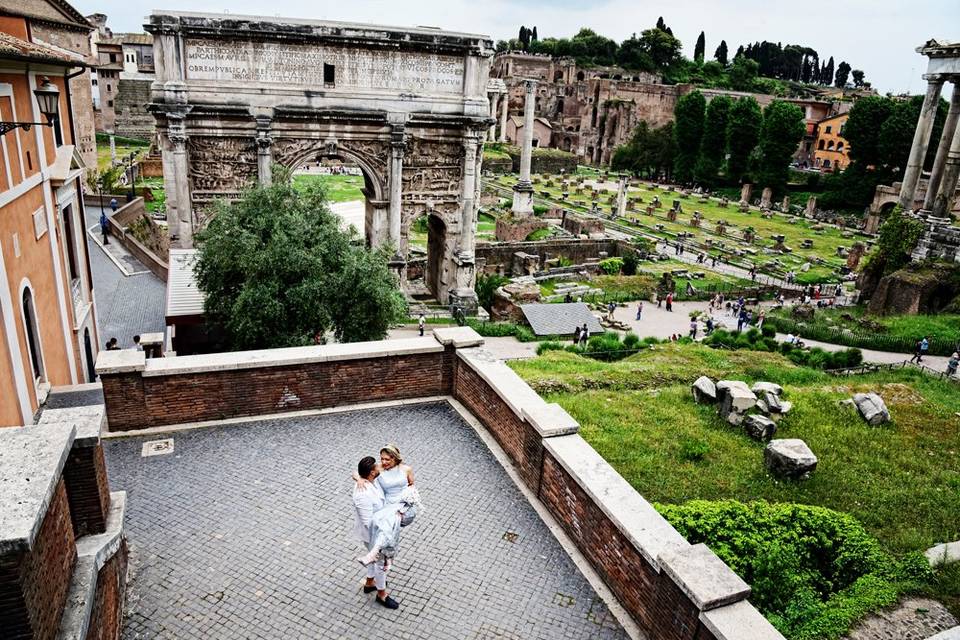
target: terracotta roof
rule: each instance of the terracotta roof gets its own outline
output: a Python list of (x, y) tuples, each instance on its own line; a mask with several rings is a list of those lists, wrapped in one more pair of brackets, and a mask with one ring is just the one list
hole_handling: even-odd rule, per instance
[(113, 40), (116, 40), (123, 44), (149, 45), (153, 45), (153, 35), (146, 33), (121, 33), (119, 34), (114, 34)]
[(10, 59), (37, 62), (45, 62), (70, 66), (87, 66), (83, 62), (51, 47), (25, 41), (0, 31), (0, 59)]
[(45, 2), (37, 3), (33, 6), (20, 6), (15, 8), (13, 5), (5, 6), (0, 10), (0, 14), (20, 16), (30, 19), (65, 25), (80, 29), (92, 30), (94, 27), (88, 22), (84, 16), (68, 3), (61, 0), (45, 0)]
[[(524, 117), (519, 115), (511, 115), (510, 119), (518, 129), (524, 126)], [(535, 117), (535, 121), (540, 123), (552, 130), (552, 125), (548, 119), (543, 117)]]

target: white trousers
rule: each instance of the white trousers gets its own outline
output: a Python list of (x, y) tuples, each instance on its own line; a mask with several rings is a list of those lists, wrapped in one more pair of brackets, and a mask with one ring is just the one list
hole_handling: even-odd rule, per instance
[[(384, 567), (384, 560), (378, 560), (366, 567), (366, 578), (372, 578), (377, 589), (382, 591), (386, 589), (386, 575)], [(368, 552), (372, 549), (372, 545), (368, 541), (367, 547)]]

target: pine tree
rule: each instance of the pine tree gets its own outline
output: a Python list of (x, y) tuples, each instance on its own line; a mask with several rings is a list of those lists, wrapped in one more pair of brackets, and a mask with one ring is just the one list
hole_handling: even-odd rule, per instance
[(721, 42), (716, 51), (714, 56), (717, 61), (722, 65), (726, 66), (728, 62), (728, 49), (725, 40), (721, 40)]
[(702, 63), (704, 59), (705, 55), (705, 32), (702, 30), (696, 42), (694, 52), (694, 60)]
[(830, 86), (833, 82), (835, 65), (834, 67), (834, 58), (831, 56), (828, 60), (820, 79), (821, 85)]
[(757, 144), (762, 123), (762, 113), (758, 102), (752, 97), (745, 97), (738, 100), (731, 106), (728, 118), (727, 133), (727, 153), (729, 154), (726, 171), (727, 180), (737, 185), (747, 177), (749, 156)]
[(745, 50), (743, 45), (740, 45), (738, 48), (734, 58), (739, 57), (745, 55)]
[(838, 88), (843, 88), (846, 84), (852, 67), (845, 61), (841, 61), (837, 68), (835, 80), (835, 86)]
[(662, 16), (658, 18), (658, 20), (655, 27), (660, 30), (666, 31), (666, 26)]
[(706, 105), (705, 97), (698, 91), (694, 91), (678, 99), (675, 108), (674, 136), (676, 144), (676, 152), (674, 158), (674, 177), (677, 182), (684, 183), (690, 183), (694, 176), (694, 168), (698, 158), (703, 131)]
[(535, 25), (532, 30), (531, 38), (531, 42), (535, 42), (538, 41), (538, 37), (537, 28)]
[(707, 106), (699, 154), (694, 171), (695, 179), (698, 184), (711, 187), (717, 183), (719, 170), (722, 166), (726, 149), (727, 128), (729, 117), (729, 113), (733, 103), (729, 97), (720, 95), (713, 98)]

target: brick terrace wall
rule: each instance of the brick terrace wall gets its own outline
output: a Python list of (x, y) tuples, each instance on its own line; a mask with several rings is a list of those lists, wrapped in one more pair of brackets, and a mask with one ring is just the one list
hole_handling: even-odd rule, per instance
[(61, 479), (57, 486), (31, 551), (0, 556), (0, 635), (6, 640), (47, 640), (56, 637), (65, 602), (76, 557), (75, 540), (72, 529), (65, 485)]
[(369, 402), (399, 400), (452, 393), (454, 351), (452, 347), (445, 351), (348, 360), (315, 362), (290, 366), (276, 366), (153, 376), (135, 372), (101, 376), (110, 432), (190, 422), (214, 420), (300, 410), (318, 409)]
[(125, 539), (115, 554), (98, 572), (97, 585), (93, 609), (87, 634), (84, 640), (114, 640), (118, 638), (123, 622), (123, 609), (128, 561), (128, 550)]
[(478, 243), (476, 247), (476, 258), (484, 263), (484, 271), (488, 273), (496, 272), (501, 265), (509, 274), (511, 268), (514, 254), (519, 251), (539, 256), (541, 266), (549, 258), (561, 256), (576, 264), (582, 264), (590, 260), (599, 258), (600, 252), (605, 252), (611, 257), (619, 255), (621, 244), (614, 240), (588, 240), (571, 239), (567, 240), (555, 240), (489, 243)]
[(455, 364), (455, 379), (453, 395), (470, 410), (494, 437), (517, 467), (518, 472), (528, 487), (535, 492), (539, 490), (540, 480), (540, 471), (543, 458), (542, 439), (530, 424), (520, 419), (495, 391), (475, 371), (458, 359)]
[(102, 444), (90, 447), (73, 447), (64, 468), (63, 477), (65, 483), (75, 538), (86, 535), (104, 533), (107, 515), (110, 505), (109, 489)]

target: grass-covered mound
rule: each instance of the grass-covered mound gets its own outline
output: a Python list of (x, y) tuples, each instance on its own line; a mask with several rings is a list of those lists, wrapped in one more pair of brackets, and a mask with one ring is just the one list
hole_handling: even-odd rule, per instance
[(818, 369), (833, 370), (856, 367), (863, 362), (862, 352), (858, 349), (847, 349), (836, 351), (828, 351), (818, 347), (810, 348), (800, 348), (792, 343), (776, 341), (773, 327), (765, 326), (762, 332), (754, 328), (736, 334), (719, 328), (703, 340), (704, 345), (727, 349), (746, 349), (756, 351), (771, 351), (783, 353), (792, 363)]
[(932, 576), (928, 563), (920, 553), (914, 553), (895, 559), (851, 516), (825, 508), (795, 504), (772, 504), (761, 501), (746, 503), (729, 500), (711, 502), (697, 500), (681, 505), (656, 505), (663, 516), (692, 543), (705, 543), (739, 575), (754, 587), (750, 599), (779, 630), (792, 640), (836, 639), (844, 634), (852, 623), (871, 612), (895, 603), (901, 591), (914, 591), (928, 583)]

